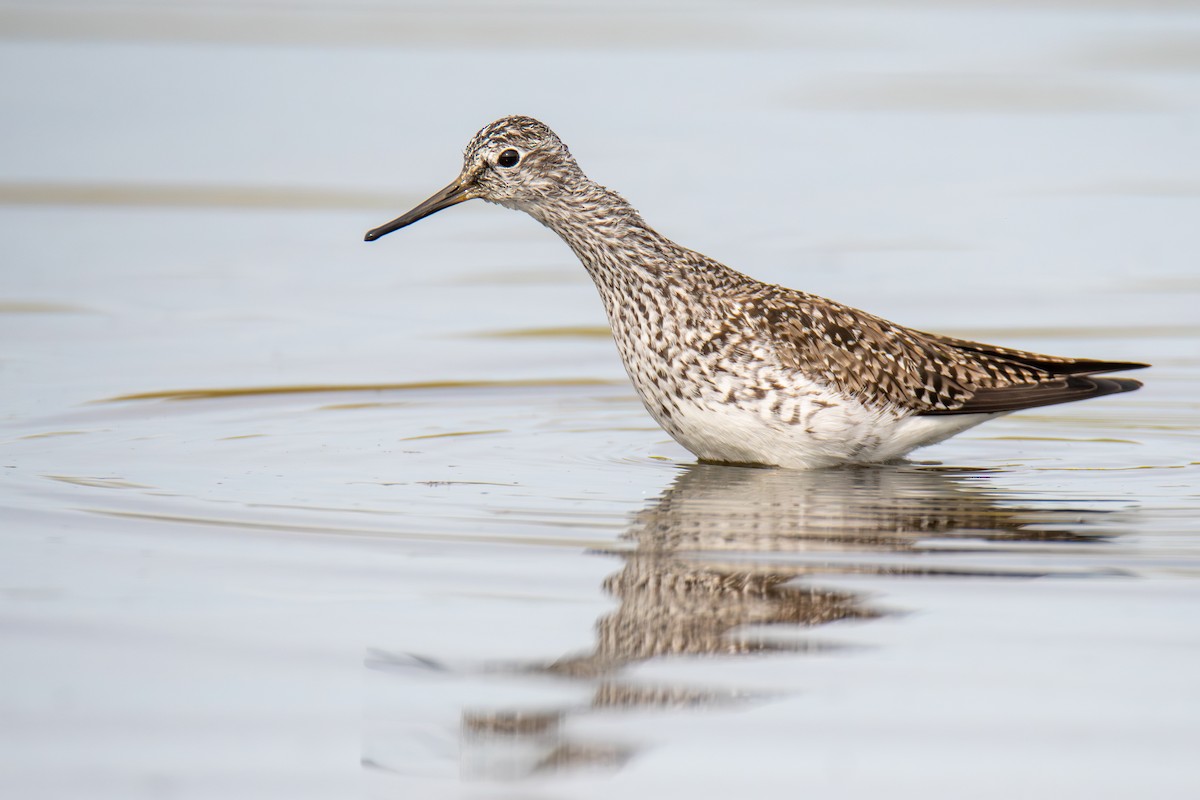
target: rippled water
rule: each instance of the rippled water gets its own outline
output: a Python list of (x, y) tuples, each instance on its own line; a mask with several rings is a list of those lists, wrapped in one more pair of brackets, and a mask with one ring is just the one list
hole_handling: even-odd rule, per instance
[[(800, 791), (822, 797), (1194, 797), (1200, 790), (1200, 625), (1200, 269), (1200, 160), (1196, 155), (1200, 14), (1181, 4), (817, 4), (692, 11), (670, 4), (494, 11), (489, 6), (144, 4), (0, 4), (0, 87), (9, 123), (0, 128), (0, 515), (0, 789), (13, 797), (731, 797)], [(651, 422), (625, 380), (593, 289), (566, 249), (526, 217), (468, 203), (368, 247), (360, 236), (450, 180), (467, 137), (490, 117), (531, 112), (555, 126), (593, 177), (622, 191), (664, 232), (754, 275), (841, 299), (916, 327), (1048, 352), (1153, 362), (1141, 392), (1003, 417), (892, 467), (807, 473), (700, 465)]]

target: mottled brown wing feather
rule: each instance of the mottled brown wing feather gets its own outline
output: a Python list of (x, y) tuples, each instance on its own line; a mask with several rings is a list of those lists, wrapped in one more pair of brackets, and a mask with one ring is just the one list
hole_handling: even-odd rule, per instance
[(1065, 358), (1000, 347), (915, 331), (839, 303), (777, 287), (767, 287), (755, 307), (742, 310), (762, 320), (762, 334), (770, 336), (783, 363), (871, 404), (898, 406), (920, 414), (995, 413), (1077, 400), (1137, 389), (1141, 383), (1126, 379), (1093, 379), (1088, 374), (1140, 368), (1143, 364)]
[(958, 349), (1021, 363), (1041, 369), (1051, 374), (1070, 375), (1098, 374), (1145, 368), (1148, 364), (1136, 362), (1117, 362), (1054, 356), (1002, 347), (988, 344), (922, 332), (923, 336)]

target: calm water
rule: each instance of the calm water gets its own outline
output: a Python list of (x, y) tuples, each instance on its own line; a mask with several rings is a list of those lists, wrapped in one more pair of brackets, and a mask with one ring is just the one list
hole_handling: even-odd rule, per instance
[[(692, 8), (674, 3), (495, 9), (490, 5), (195, 3), (0, 4), (0, 516), (0, 794), (20, 798), (385, 797), (500, 799), (731, 797), (802, 792), (820, 797), (1197, 797), (1200, 787), (1200, 317), (1200, 10), (1184, 4), (822, 4)], [(903, 466), (809, 473), (699, 465), (650, 421), (626, 383), (594, 291), (566, 248), (529, 218), (479, 203), (458, 207), (368, 247), (360, 237), (453, 178), (462, 146), (479, 126), (504, 113), (533, 113), (559, 130), (591, 176), (622, 191), (661, 231), (757, 276), (834, 297), (917, 327), (1056, 353), (1154, 362), (1137, 394), (1013, 415), (921, 452)]]

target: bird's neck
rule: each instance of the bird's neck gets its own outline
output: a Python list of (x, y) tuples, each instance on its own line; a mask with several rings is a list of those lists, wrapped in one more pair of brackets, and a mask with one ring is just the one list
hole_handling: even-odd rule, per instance
[(629, 281), (654, 283), (677, 271), (680, 265), (669, 254), (678, 247), (648, 226), (638, 211), (618, 194), (584, 177), (566, 191), (522, 209), (559, 235), (572, 250), (598, 285)]

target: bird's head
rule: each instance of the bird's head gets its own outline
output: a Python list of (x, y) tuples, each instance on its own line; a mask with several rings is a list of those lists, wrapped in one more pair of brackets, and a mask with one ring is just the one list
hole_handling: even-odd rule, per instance
[(462, 172), (453, 182), (405, 214), (367, 233), (364, 240), (372, 241), (455, 204), (476, 198), (513, 208), (528, 211), (560, 192), (568, 191), (571, 181), (582, 174), (566, 146), (550, 128), (536, 119), (524, 116), (507, 116), (479, 130), (465, 149)]

